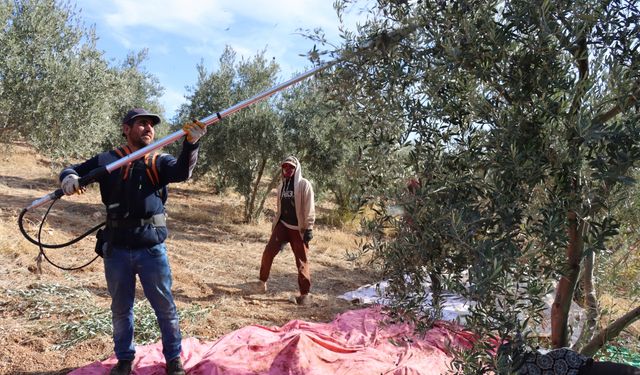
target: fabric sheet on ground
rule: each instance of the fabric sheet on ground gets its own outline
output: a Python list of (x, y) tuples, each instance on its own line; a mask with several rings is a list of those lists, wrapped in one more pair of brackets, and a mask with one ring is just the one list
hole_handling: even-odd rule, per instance
[[(389, 299), (386, 295), (386, 289), (388, 286), (388, 281), (382, 281), (378, 283), (365, 285), (353, 291), (347, 292), (337, 297), (345, 300), (364, 305), (375, 304), (385, 305), (389, 303)], [(454, 322), (463, 326), (465, 325), (465, 317), (469, 312), (469, 308), (472, 303), (461, 296), (454, 294), (445, 292), (443, 295), (442, 318), (444, 320)], [(533, 334), (540, 337), (550, 337), (551, 333), (551, 309), (555, 296), (552, 292), (544, 296), (544, 302), (546, 307), (543, 313), (543, 318), (540, 325), (533, 327)], [(571, 343), (576, 342), (580, 334), (581, 325), (586, 317), (585, 311), (578, 305), (572, 301), (569, 316), (569, 324), (571, 327)], [(430, 306), (432, 300), (429, 283), (424, 284), (426, 299), (422, 302), (426, 307)]]
[[(281, 327), (269, 327), (257, 325), (248, 326), (232, 332), (215, 341), (205, 342), (192, 338), (183, 340), (182, 358), (188, 374), (228, 375), (251, 374), (353, 374), (444, 374), (450, 372), (449, 365), (452, 358), (447, 352), (450, 347), (464, 348), (468, 345), (471, 335), (463, 331), (460, 326), (447, 322), (440, 323), (424, 334), (418, 334), (407, 324), (385, 324), (382, 309), (378, 306), (349, 311), (339, 315), (331, 323), (316, 323), (294, 320)], [(133, 367), (135, 375), (146, 375), (165, 374), (161, 343), (138, 347)], [(84, 375), (105, 374), (116, 362), (115, 356), (103, 361), (95, 362), (73, 371), (71, 375)]]

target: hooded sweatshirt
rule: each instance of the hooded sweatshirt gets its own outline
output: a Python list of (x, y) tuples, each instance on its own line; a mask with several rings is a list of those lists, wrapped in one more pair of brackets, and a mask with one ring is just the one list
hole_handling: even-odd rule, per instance
[[(298, 224), (297, 228), (302, 236), (306, 229), (312, 229), (315, 221), (315, 215), (314, 194), (311, 183), (306, 179), (302, 177), (301, 166), (297, 158), (290, 156), (283, 161), (293, 161), (296, 165), (295, 171), (293, 177), (294, 197), (296, 216)], [(281, 219), (282, 208), (281, 205), (281, 196), (284, 185), (284, 177), (277, 188), (278, 193), (277, 206), (277, 211), (272, 224), (272, 230)]]

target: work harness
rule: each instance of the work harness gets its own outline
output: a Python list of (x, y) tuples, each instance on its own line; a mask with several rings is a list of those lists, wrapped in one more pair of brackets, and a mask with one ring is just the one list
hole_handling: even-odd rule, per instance
[[(166, 216), (164, 213), (156, 214), (148, 218), (139, 218), (119, 217), (109, 214), (109, 206), (107, 209), (107, 217), (106, 226), (110, 228), (116, 229), (133, 228), (143, 226), (147, 224), (151, 224), (156, 227), (161, 227), (166, 226)], [(167, 197), (167, 191), (166, 186), (161, 186), (157, 166), (157, 161), (159, 154), (155, 153), (149, 153), (144, 156), (145, 171), (147, 176), (154, 187), (156, 187), (156, 195), (161, 198), (163, 205), (166, 201)], [(128, 145), (114, 148), (115, 153), (121, 158), (127, 156), (132, 152)], [(120, 175), (123, 181), (126, 181), (130, 176), (133, 163), (130, 163), (125, 166), (123, 166)], [(114, 191), (113, 196), (119, 195), (121, 188), (120, 184)]]

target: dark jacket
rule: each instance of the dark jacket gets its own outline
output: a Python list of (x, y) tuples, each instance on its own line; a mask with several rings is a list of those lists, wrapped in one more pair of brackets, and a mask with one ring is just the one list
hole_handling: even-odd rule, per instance
[[(164, 214), (165, 210), (164, 205), (166, 198), (166, 184), (184, 181), (190, 178), (198, 157), (198, 144), (193, 145), (185, 141), (181, 153), (177, 159), (170, 154), (159, 154), (156, 160), (156, 166), (160, 183), (155, 186), (146, 172), (147, 166), (142, 158), (133, 162), (130, 168), (123, 167), (98, 179), (102, 200), (107, 210), (107, 221), (125, 219), (148, 219), (157, 214)], [(155, 226), (151, 224), (127, 228), (110, 228), (108, 223), (103, 238), (116, 245), (132, 247), (149, 247), (162, 242), (167, 238), (168, 232), (166, 226)], [(60, 175), (60, 181), (70, 174), (76, 174), (82, 178), (94, 169), (105, 166), (120, 159), (115, 150), (101, 153), (82, 163), (70, 166), (62, 171)], [(124, 170), (128, 172), (125, 180)]]

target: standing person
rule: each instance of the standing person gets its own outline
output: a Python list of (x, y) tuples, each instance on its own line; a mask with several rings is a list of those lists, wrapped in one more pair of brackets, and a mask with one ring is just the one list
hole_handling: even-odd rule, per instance
[[(199, 138), (206, 133), (206, 125), (195, 120), (182, 127), (187, 134), (178, 159), (168, 154), (150, 154), (98, 179), (102, 199), (107, 211), (106, 229), (98, 235), (97, 252), (103, 256), (106, 281), (111, 300), (114, 348), (118, 363), (110, 370), (112, 375), (130, 374), (135, 354), (133, 310), (137, 273), (145, 295), (154, 309), (162, 337), (163, 352), (166, 362), (167, 375), (185, 374), (180, 357), (181, 349), (181, 336), (176, 306), (171, 292), (172, 278), (164, 241), (167, 237), (165, 206), (168, 183), (186, 181), (190, 176), (198, 158)], [(122, 120), (122, 133), (126, 140), (126, 144), (114, 150), (101, 153), (84, 162), (64, 169), (60, 175), (61, 187), (66, 195), (83, 192), (78, 180), (95, 169), (109, 164), (152, 143), (155, 135), (154, 126), (161, 122), (160, 117), (141, 108), (136, 108), (129, 111)]]
[(263, 292), (267, 292), (267, 283), (274, 258), (286, 243), (290, 244), (294, 254), (298, 273), (298, 285), (300, 294), (295, 300), (298, 305), (308, 304), (311, 284), (310, 272), (308, 259), (309, 243), (313, 237), (313, 227), (315, 219), (314, 193), (310, 182), (302, 176), (301, 166), (297, 158), (290, 156), (281, 163), (282, 173), (282, 179), (277, 190), (279, 193), (277, 201), (277, 211), (272, 226), (272, 233), (262, 255), (260, 274), (260, 287)]

